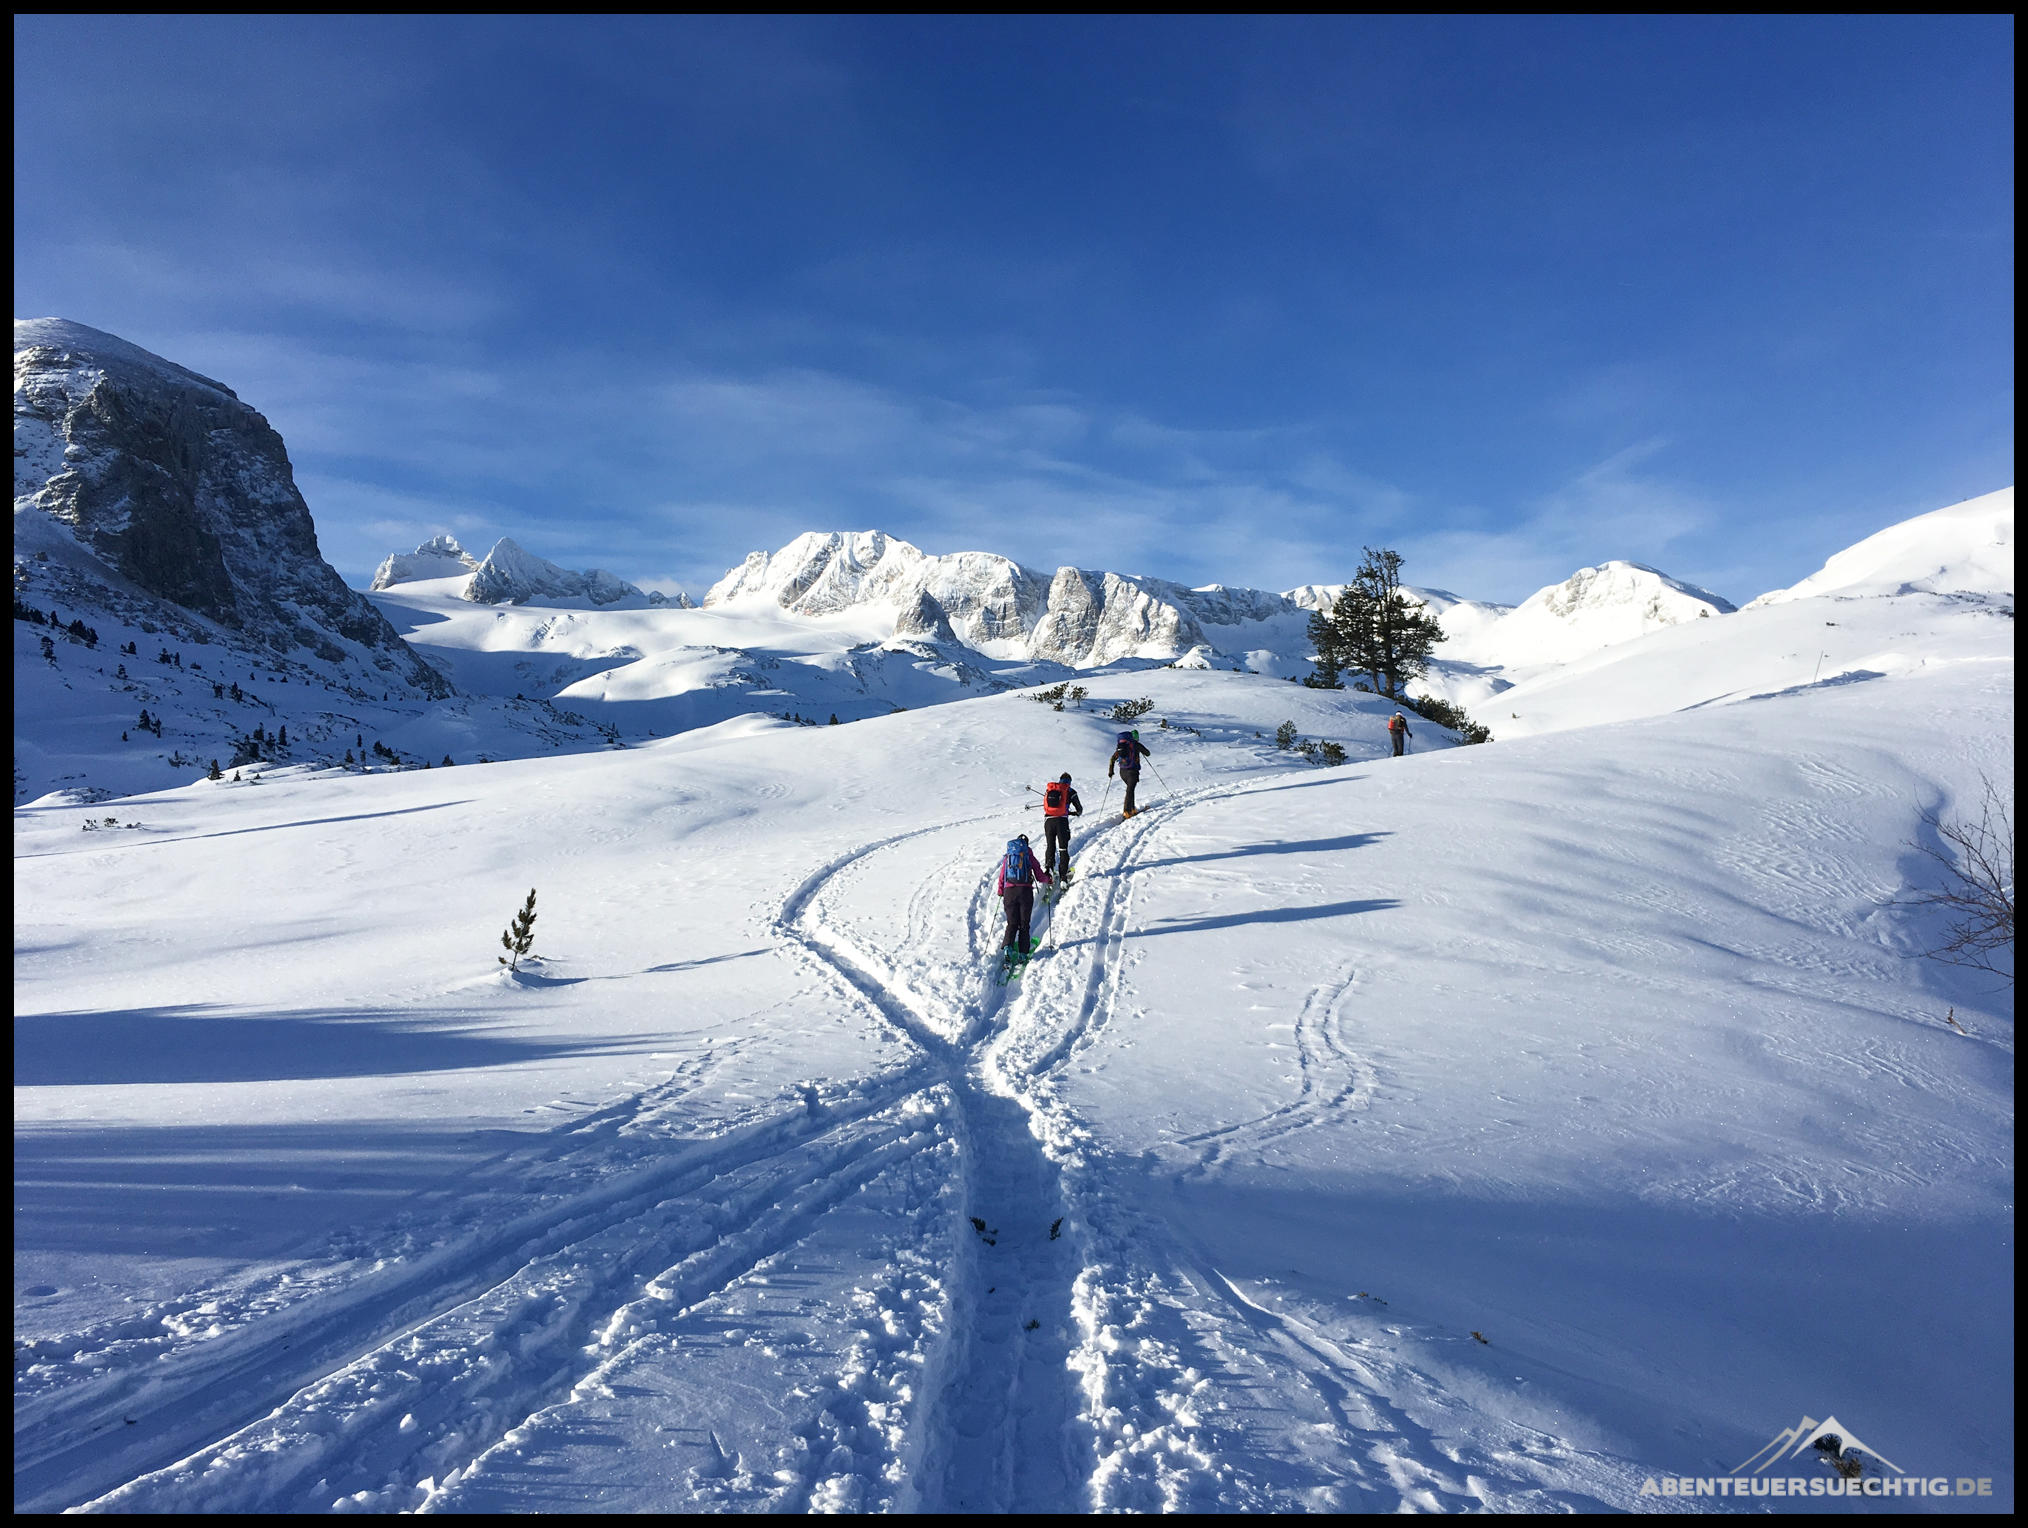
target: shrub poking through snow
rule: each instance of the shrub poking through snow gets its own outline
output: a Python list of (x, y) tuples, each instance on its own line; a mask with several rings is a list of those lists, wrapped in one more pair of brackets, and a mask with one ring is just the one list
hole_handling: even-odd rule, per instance
[(499, 963), (509, 965), (511, 971), (518, 970), (518, 960), (529, 954), (532, 948), (532, 931), (535, 920), (536, 889), (531, 888), (525, 903), (502, 935), (501, 943), (510, 954), (497, 958)]
[(1297, 730), (1292, 720), (1286, 720), (1277, 728), (1274, 740), (1278, 751), (1290, 751), (1297, 741)]
[(1130, 722), (1152, 710), (1154, 703), (1152, 699), (1145, 697), (1137, 700), (1121, 702), (1114, 706), (1110, 714), (1113, 720), (1121, 722)]
[(1485, 726), (1472, 720), (1463, 708), (1451, 702), (1430, 695), (1414, 695), (1406, 703), (1408, 708), (1434, 722), (1458, 733), (1465, 744), (1474, 744), (1492, 741), (1492, 736)]
[(1923, 855), (1941, 865), (1945, 873), (1942, 884), (1896, 900), (1891, 905), (1940, 909), (1947, 919), (1941, 940), (1921, 953), (1945, 963), (1970, 967), (2012, 982), (2014, 848), (2010, 806), (1991, 779), (1982, 775), (1983, 795), (1980, 818), (1945, 820), (1931, 808), (1919, 813), (1935, 842), (1912, 845)]

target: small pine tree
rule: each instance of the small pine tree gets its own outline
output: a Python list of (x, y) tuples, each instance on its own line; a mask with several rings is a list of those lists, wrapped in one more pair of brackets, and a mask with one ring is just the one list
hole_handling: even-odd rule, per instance
[(1297, 737), (1297, 730), (1292, 720), (1285, 720), (1277, 729), (1275, 736), (1275, 747), (1281, 751), (1288, 751), (1294, 747)]
[(453, 767), (453, 761), (448, 752), (441, 761), (442, 767)]
[(346, 767), (354, 766), (355, 762), (352, 752), (348, 749), (344, 756), (343, 762)]
[(836, 713), (831, 713), (829, 719), (828, 725), (835, 726), (840, 724)]
[(288, 736), (286, 726), (284, 723), (279, 730), (278, 745), (284, 749), (288, 747)]
[(218, 781), (222, 779), (222, 772), (218, 761), (214, 757), (210, 762), (209, 770), (207, 778), (212, 781)]
[(509, 955), (497, 958), (499, 963), (509, 965), (511, 971), (518, 970), (518, 960), (529, 953), (532, 947), (532, 928), (537, 916), (535, 912), (536, 892), (532, 887), (525, 903), (502, 935), (502, 946), (509, 951)]

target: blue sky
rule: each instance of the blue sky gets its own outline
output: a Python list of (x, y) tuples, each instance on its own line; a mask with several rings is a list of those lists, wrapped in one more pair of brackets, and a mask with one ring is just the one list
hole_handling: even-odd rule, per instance
[(480, 550), (503, 534), (552, 559), (697, 593), (746, 553), (811, 529), (884, 529), (934, 552), (987, 548), (1048, 571), (1061, 563), (1271, 588), (1346, 577), (1364, 543), (1398, 548), (1408, 581), (1507, 602), (1610, 556), (1640, 560), (1744, 602), (1889, 522), (2013, 482), (2012, 18), (1570, 19), (336, 19), (15, 18), (15, 311), (107, 329), (230, 384), (283, 432), (328, 558), (351, 580), (440, 529)]

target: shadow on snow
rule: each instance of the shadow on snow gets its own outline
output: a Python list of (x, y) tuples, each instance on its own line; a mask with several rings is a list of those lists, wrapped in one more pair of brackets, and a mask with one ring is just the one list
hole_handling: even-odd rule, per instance
[(1380, 898), (1348, 901), (1309, 906), (1267, 908), (1254, 911), (1187, 920), (1165, 921), (1152, 927), (1130, 931), (1125, 937), (1140, 938), (1166, 934), (1201, 931), (1259, 923), (1276, 923), (1351, 916), (1401, 906), (1398, 899)]
[(15, 1086), (87, 1086), (148, 1083), (227, 1083), (409, 1075), (650, 1048), (660, 1037), (647, 1035), (575, 1039), (510, 1032), (495, 1016), (476, 1013), (429, 1016), (407, 1011), (316, 1010), (273, 1013), (229, 1012), (202, 1004), (111, 1011), (71, 1011), (17, 1015), (14, 1024)]

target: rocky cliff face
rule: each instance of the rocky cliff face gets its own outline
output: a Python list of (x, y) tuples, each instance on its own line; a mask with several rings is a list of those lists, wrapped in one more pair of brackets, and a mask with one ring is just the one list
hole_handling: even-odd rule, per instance
[(57, 318), (15, 324), (15, 502), (18, 534), (22, 515), (47, 514), (133, 590), (214, 623), (236, 638), (282, 655), (313, 656), (332, 672), (379, 689), (437, 696), (450, 694), (449, 683), (406, 645), (381, 614), (322, 560), (309, 510), (297, 489), (283, 442), (264, 417), (223, 385), (100, 331)]

